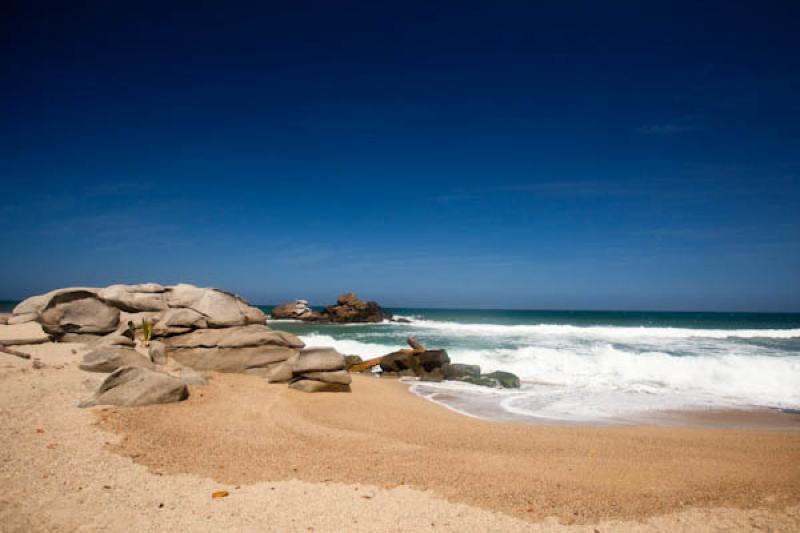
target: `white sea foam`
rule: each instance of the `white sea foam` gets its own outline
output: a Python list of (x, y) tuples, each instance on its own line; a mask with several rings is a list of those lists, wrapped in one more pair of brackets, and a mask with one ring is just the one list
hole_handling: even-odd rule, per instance
[(351, 355), (357, 355), (365, 359), (377, 357), (397, 350), (401, 347), (374, 343), (366, 343), (355, 340), (347, 339), (336, 339), (332, 336), (315, 334), (308, 334), (300, 337), (307, 347), (311, 348), (316, 347), (333, 347), (342, 354)]
[[(645, 411), (708, 407), (714, 408), (759, 406), (798, 409), (800, 405), (800, 354), (784, 347), (800, 340), (800, 330), (705, 330), (682, 328), (581, 327), (565, 325), (514, 326), (426, 321), (417, 321), (406, 330), (448, 349), (451, 359), (458, 362), (481, 365), (482, 371), (507, 370), (516, 373), (523, 381), (522, 391), (494, 391), (460, 383), (420, 384), (411, 387), (415, 392), (435, 402), (442, 392), (449, 398), (458, 397), (457, 401), (448, 401), (448, 407), (478, 416), (491, 412), (490, 406), (516, 416), (569, 420), (594, 420), (617, 419)], [(312, 334), (301, 337), (308, 346), (332, 346), (342, 353), (371, 358), (399, 349), (402, 336), (397, 334), (398, 344), (386, 344), (387, 337), (372, 330), (355, 335), (358, 339), (337, 339), (329, 335)]]
[(412, 325), (418, 328), (474, 335), (495, 336), (568, 335), (592, 338), (614, 338), (620, 340), (632, 338), (669, 338), (673, 339), (690, 338), (768, 338), (781, 339), (800, 338), (800, 329), (747, 329), (735, 330), (656, 327), (579, 326), (556, 324), (520, 325), (476, 324), (426, 320), (415, 320)]

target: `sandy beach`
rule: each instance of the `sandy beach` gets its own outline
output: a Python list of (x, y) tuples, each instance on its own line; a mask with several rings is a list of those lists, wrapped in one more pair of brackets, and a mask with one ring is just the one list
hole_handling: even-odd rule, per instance
[[(352, 394), (303, 394), (253, 376), (212, 373), (209, 386), (192, 386), (190, 399), (181, 403), (130, 408), (102, 407), (81, 410), (75, 406), (92, 392), (105, 376), (78, 371), (77, 363), (85, 347), (66, 343), (18, 347), (43, 361), (44, 368), (34, 369), (30, 360), (0, 355), (1, 435), (0, 477), (4, 487), (0, 501), (0, 524), (3, 531), (183, 530), (188, 531), (588, 531), (665, 530), (676, 531), (764, 529), (791, 531), (800, 528), (800, 432), (649, 427), (624, 428), (552, 427), (483, 421), (466, 417), (410, 394), (402, 382), (355, 375)], [(212, 492), (228, 490), (226, 498), (212, 499)]]

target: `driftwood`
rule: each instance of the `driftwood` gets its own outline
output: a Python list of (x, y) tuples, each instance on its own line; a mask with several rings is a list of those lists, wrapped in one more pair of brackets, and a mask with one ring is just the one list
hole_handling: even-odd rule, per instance
[(425, 352), (427, 349), (412, 336), (407, 336), (407, 342), (411, 347), (413, 349), (414, 353), (418, 353)]
[[(358, 373), (368, 370), (376, 366), (380, 363), (384, 356), (379, 356), (353, 365), (347, 369), (349, 372)], [(418, 354), (426, 351), (426, 348), (412, 336), (408, 336), (407, 341), (411, 348), (412, 349), (404, 349), (398, 351), (400, 352), (407, 352), (413, 354)]]
[(10, 355), (11, 355), (25, 359), (30, 359), (32, 355), (10, 348), (3, 344), (0, 344), (0, 353), (4, 353)]
[(373, 367), (378, 365), (383, 357), (382, 355), (378, 357), (374, 358), (355, 364), (348, 368), (348, 371), (354, 373), (362, 372), (370, 369)]

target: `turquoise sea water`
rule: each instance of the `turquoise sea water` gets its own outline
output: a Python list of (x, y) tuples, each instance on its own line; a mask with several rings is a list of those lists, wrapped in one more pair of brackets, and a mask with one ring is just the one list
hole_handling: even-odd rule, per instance
[(429, 348), (445, 348), (453, 361), (480, 365), (485, 371), (508, 370), (520, 375), (524, 383), (522, 391), (496, 391), (455, 383), (413, 385), (412, 390), (431, 399), (448, 398), (448, 405), (473, 415), (506, 413), (509, 417), (580, 421), (594, 421), (635, 419), (646, 413), (669, 410), (766, 407), (785, 409), (800, 409), (800, 314), (561, 311), (390, 309), (394, 314), (411, 319), (411, 324), (391, 323), (356, 325), (317, 325), (275, 320), (271, 326), (298, 334), (309, 346), (332, 346), (343, 353), (374, 357), (405, 347), (405, 337), (413, 335)]

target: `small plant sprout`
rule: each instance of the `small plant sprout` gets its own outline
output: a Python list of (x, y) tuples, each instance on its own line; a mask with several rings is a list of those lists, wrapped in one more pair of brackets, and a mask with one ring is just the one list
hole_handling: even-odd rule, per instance
[(152, 335), (153, 329), (153, 324), (149, 320), (145, 319), (142, 322), (142, 339), (145, 346), (149, 346)]

